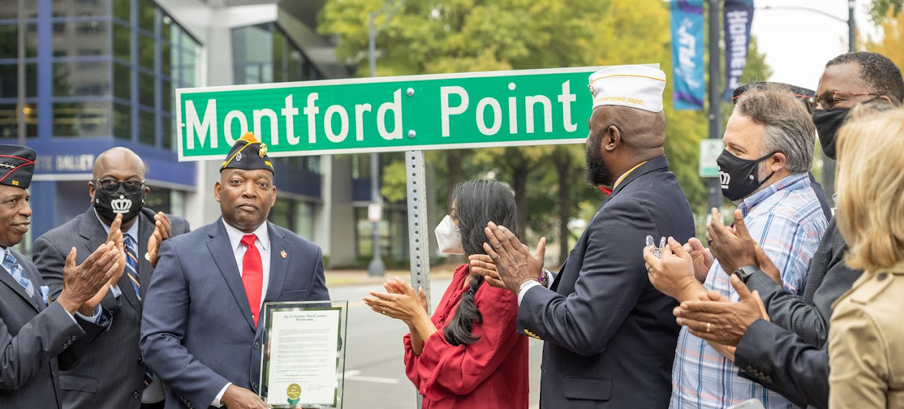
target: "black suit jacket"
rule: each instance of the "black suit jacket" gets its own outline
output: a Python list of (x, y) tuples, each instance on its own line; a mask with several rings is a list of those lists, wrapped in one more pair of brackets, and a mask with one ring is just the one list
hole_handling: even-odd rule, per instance
[(828, 408), (829, 386), (829, 359), (827, 349), (827, 339), (833, 303), (848, 290), (863, 272), (852, 269), (843, 262), (847, 246), (836, 225), (836, 220), (832, 219), (812, 260), (803, 300), (785, 291), (776, 283), (759, 270), (751, 276), (747, 284), (751, 290), (758, 290), (763, 298), (772, 322), (758, 321), (748, 328), (739, 344), (735, 354), (740, 375), (762, 384), (801, 406), (809, 405), (819, 408)]
[(524, 294), (517, 320), (518, 331), (545, 340), (541, 379), (541, 405), (544, 409), (663, 408), (668, 406), (671, 390), (671, 371), (679, 329), (672, 314), (677, 302), (654, 288), (649, 282), (642, 255), (646, 235), (651, 235), (656, 239), (670, 236), (683, 243), (694, 235), (694, 222), (690, 208), (674, 174), (669, 171), (667, 158), (661, 156), (645, 163), (626, 176), (601, 207), (573, 249), (550, 289), (535, 286)]
[(831, 219), (818, 248), (811, 261), (803, 298), (785, 291), (783, 287), (770, 278), (763, 271), (758, 271), (751, 275), (747, 282), (748, 289), (759, 291), (772, 322), (797, 334), (805, 341), (819, 347), (826, 343), (833, 302), (851, 288), (853, 284), (861, 275), (863, 271), (851, 269), (844, 262), (844, 256), (847, 249), (846, 243), (837, 227), (835, 219)]
[(796, 334), (764, 320), (758, 320), (751, 325), (743, 336), (736, 350), (735, 363), (741, 370), (740, 375), (755, 381), (785, 397), (799, 406), (827, 409), (829, 397), (829, 357), (826, 342), (820, 349), (805, 341)]
[(4, 268), (0, 267), (0, 408), (39, 408), (43, 409), (60, 408), (62, 403), (58, 373), (59, 368), (75, 365), (84, 346), (96, 337), (105, 328), (79, 320), (75, 320), (57, 303), (45, 304), (39, 288), (44, 284), (37, 269), (31, 261), (20, 254), (13, 252), (24, 272), (32, 282), (36, 293), (30, 298), (24, 289)]
[[(78, 366), (62, 372), (60, 377), (64, 409), (90, 409), (103, 408), (118, 409), (139, 408), (144, 387), (145, 366), (139, 350), (139, 339), (142, 309), (142, 302), (136, 295), (127, 274), (123, 274), (118, 284), (121, 294), (117, 299), (109, 291), (101, 304), (114, 315), (115, 325), (95, 339), (91, 346), (86, 349)], [(81, 263), (106, 240), (107, 234), (91, 206), (87, 211), (61, 226), (47, 232), (35, 241), (33, 258), (51, 292), (51, 299), (55, 299), (61, 292), (63, 283), (62, 268), (71, 248), (77, 248), (76, 264)], [(154, 270), (144, 256), (147, 251), (148, 240), (155, 228), (154, 211), (144, 208), (137, 217), (138, 229), (138, 270), (142, 296), (146, 293)], [(176, 236), (189, 231), (189, 225), (184, 219), (168, 214), (171, 224), (171, 235)]]

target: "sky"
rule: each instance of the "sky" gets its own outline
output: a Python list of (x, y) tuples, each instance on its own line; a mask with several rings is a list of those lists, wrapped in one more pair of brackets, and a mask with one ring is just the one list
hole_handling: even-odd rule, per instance
[[(770, 80), (787, 83), (815, 90), (820, 76), (827, 62), (836, 56), (847, 51), (848, 26), (846, 22), (848, 17), (848, 0), (754, 0), (755, 9), (751, 32), (758, 42), (759, 51), (765, 54), (766, 63), (774, 70)], [(879, 32), (869, 19), (868, 12), (869, 0), (857, 0), (855, 20), (862, 40), (868, 36), (875, 38)], [(832, 15), (844, 21), (839, 21), (812, 11), (786, 9), (789, 7), (804, 8), (818, 10)]]

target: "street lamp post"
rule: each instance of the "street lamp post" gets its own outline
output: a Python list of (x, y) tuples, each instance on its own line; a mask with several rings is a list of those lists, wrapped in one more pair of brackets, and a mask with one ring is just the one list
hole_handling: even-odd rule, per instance
[[(385, 264), (381, 257), (379, 238), (379, 219), (371, 219), (376, 221), (372, 221), (372, 237), (373, 243), (372, 248), (373, 256), (368, 267), (368, 276), (381, 277), (385, 274)], [(378, 153), (371, 153), (371, 199), (372, 205), (378, 209), (382, 218), (382, 197), (379, 190), (379, 157)], [(375, 49), (375, 40), (378, 32), (375, 28), (375, 12), (369, 13), (369, 45), (368, 52), (370, 76), (375, 78), (375, 66), (376, 62)]]
[[(708, 92), (709, 96), (708, 131), (708, 139), (721, 139), (721, 96), (719, 92), (719, 84), (722, 79), (720, 65), (721, 61), (720, 38), (720, 11), (723, 0), (707, 0), (709, 15), (708, 37), (709, 57), (709, 79)], [(722, 201), (720, 178), (707, 178), (706, 183), (708, 195), (708, 208), (720, 208)]]
[[(855, 12), (856, 0), (848, 0), (848, 16), (847, 20), (843, 19), (821, 10), (805, 7), (783, 6), (768, 6), (761, 8), (764, 10), (791, 10), (804, 11), (819, 14), (830, 19), (846, 24), (848, 27), (848, 52), (856, 52), (856, 25)], [(829, 158), (823, 153), (822, 162), (823, 160), (823, 188), (830, 203), (834, 205), (835, 171), (835, 160)]]

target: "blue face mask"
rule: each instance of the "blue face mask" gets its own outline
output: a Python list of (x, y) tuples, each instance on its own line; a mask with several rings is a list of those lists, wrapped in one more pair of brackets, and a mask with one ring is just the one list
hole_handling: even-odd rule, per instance
[(770, 153), (756, 160), (748, 160), (739, 158), (726, 150), (723, 150), (722, 154), (718, 157), (717, 162), (720, 172), (720, 183), (723, 196), (732, 201), (737, 201), (746, 197), (751, 194), (770, 178), (774, 175), (774, 172), (762, 180), (758, 180), (758, 167), (759, 163), (773, 156), (776, 152)]

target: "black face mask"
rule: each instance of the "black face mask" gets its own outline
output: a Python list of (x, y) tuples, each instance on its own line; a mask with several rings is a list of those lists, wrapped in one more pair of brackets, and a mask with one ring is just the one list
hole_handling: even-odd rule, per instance
[(122, 223), (125, 223), (135, 218), (141, 210), (144, 204), (144, 188), (133, 194), (128, 194), (121, 185), (115, 193), (109, 193), (104, 189), (99, 187), (95, 189), (94, 196), (94, 206), (99, 215), (103, 218), (112, 221), (118, 213), (123, 215)]
[(764, 179), (762, 181), (758, 180), (758, 168), (759, 163), (777, 153), (773, 152), (756, 160), (748, 160), (739, 158), (733, 155), (726, 150), (723, 150), (722, 154), (718, 157), (717, 162), (720, 172), (720, 183), (723, 195), (728, 199), (732, 201), (738, 201), (748, 196), (774, 175), (774, 172)]
[(817, 130), (819, 139), (822, 149), (826, 156), (832, 159), (836, 159), (836, 134), (844, 122), (848, 115), (850, 108), (834, 108), (829, 110), (824, 110), (818, 109), (813, 112), (813, 120)]

